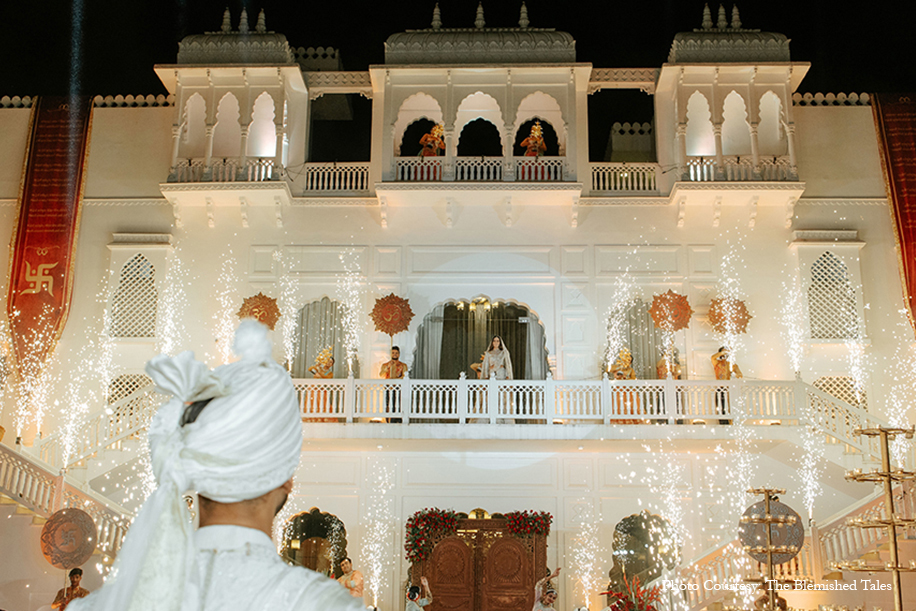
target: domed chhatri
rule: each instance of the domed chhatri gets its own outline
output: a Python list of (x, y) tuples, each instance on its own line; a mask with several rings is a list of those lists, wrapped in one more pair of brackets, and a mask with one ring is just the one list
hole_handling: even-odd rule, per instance
[(676, 34), (671, 46), (668, 63), (742, 63), (765, 62), (790, 62), (789, 39), (782, 34), (742, 28), (737, 6), (733, 7), (730, 23), (727, 18), (724, 6), (719, 6), (717, 23), (713, 23), (709, 6), (705, 6), (701, 28)]
[(433, 19), (430, 29), (412, 30), (391, 35), (385, 43), (385, 63), (389, 65), (422, 64), (490, 64), (513, 63), (568, 63), (576, 61), (575, 41), (570, 34), (552, 29), (528, 27), (529, 22), (527, 9), (523, 2), (518, 27), (486, 27), (482, 3), (478, 6), (474, 26), (465, 28), (443, 28), (438, 4), (434, 10)]
[(253, 32), (250, 28), (247, 10), (243, 8), (240, 16), (239, 29), (233, 32), (231, 25), (231, 15), (228, 9), (224, 12), (221, 31), (187, 36), (179, 43), (178, 64), (187, 65), (256, 64), (282, 65), (295, 63), (295, 57), (285, 35), (267, 31), (265, 13), (261, 10)]

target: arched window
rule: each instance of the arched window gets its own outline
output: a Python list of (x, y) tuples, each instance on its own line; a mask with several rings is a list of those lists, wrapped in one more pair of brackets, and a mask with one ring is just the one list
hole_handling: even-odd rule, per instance
[(460, 133), (457, 149), (457, 156), (488, 156), (493, 157), (502, 156), (502, 145), (499, 132), (496, 126), (484, 119), (477, 119), (466, 124)]
[(850, 376), (835, 376), (822, 376), (813, 382), (813, 386), (847, 404), (867, 410), (867, 398), (864, 390), (860, 389), (857, 393), (855, 379)]
[(249, 129), (248, 148), (248, 155), (252, 157), (274, 157), (276, 153), (276, 134), (274, 101), (268, 93), (264, 92), (255, 101), (252, 112), (252, 121)]
[(288, 519), (283, 530), (283, 541), (280, 554), (288, 563), (310, 569), (322, 574), (338, 578), (342, 575), (340, 562), (347, 557), (347, 535), (344, 523), (336, 516), (313, 507), (310, 511), (299, 513)]
[[(443, 124), (443, 114), (439, 102), (433, 97), (421, 91), (406, 98), (399, 108), (393, 131), (395, 152), (398, 153), (398, 147), (401, 142), (414, 142), (407, 139), (404, 133), (408, 126), (420, 119), (424, 119), (433, 124)], [(407, 153), (401, 151), (399, 156), (411, 156)], [(420, 151), (419, 146), (413, 155)], [(428, 129), (422, 133), (429, 133)]]
[(787, 150), (787, 141), (782, 123), (782, 105), (778, 96), (771, 91), (767, 91), (760, 99), (759, 109), (758, 141), (760, 154), (766, 156), (770, 155), (777, 156), (785, 155)]
[(241, 128), (239, 123), (240, 111), (238, 100), (231, 93), (227, 93), (221, 100), (217, 108), (216, 123), (213, 138), (213, 157), (220, 158), (240, 157), (241, 152)]
[(829, 251), (822, 254), (811, 267), (811, 281), (808, 290), (808, 304), (811, 334), (811, 339), (848, 340), (857, 340), (860, 336), (855, 294), (846, 265), (835, 255)]
[(723, 155), (749, 155), (751, 151), (751, 146), (749, 126), (747, 119), (747, 110), (744, 99), (736, 92), (732, 91), (726, 96), (723, 109), (722, 138)]
[(188, 100), (185, 106), (183, 117), (183, 129), (180, 141), (180, 156), (187, 158), (197, 158), (204, 157), (206, 146), (206, 103), (200, 94), (195, 93)]
[[(344, 306), (337, 301), (325, 297), (305, 305), (299, 310), (296, 349), (292, 364), (291, 373), (294, 378), (312, 378), (314, 374), (308, 370), (316, 364), (316, 359), (321, 352), (329, 347), (334, 361), (332, 378), (346, 378), (348, 374), (344, 341), (345, 333), (343, 327)], [(354, 376), (359, 377), (359, 363), (354, 362)]]
[(711, 113), (707, 99), (701, 92), (697, 91), (690, 96), (687, 105), (686, 146), (688, 156), (708, 156), (715, 155), (715, 141), (711, 117)]
[(559, 141), (557, 133), (553, 126), (548, 121), (538, 118), (534, 118), (522, 124), (516, 133), (513, 151), (513, 155), (518, 157), (525, 156), (526, 150), (521, 144), (530, 135), (532, 126), (539, 121), (542, 131), (542, 135), (546, 149), (542, 156), (555, 156), (559, 155)]
[(111, 316), (110, 333), (111, 337), (126, 338), (155, 338), (158, 295), (155, 284), (155, 268), (145, 256), (137, 254), (122, 267), (111, 307)]
[(436, 124), (429, 119), (421, 118), (410, 124), (405, 130), (399, 148), (399, 156), (404, 157), (412, 157), (416, 156), (420, 153), (422, 146), (420, 142), (423, 136), (431, 131)]

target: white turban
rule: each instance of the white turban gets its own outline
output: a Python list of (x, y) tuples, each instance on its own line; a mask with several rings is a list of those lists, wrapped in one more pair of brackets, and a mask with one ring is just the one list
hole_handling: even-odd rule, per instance
[[(156, 412), (148, 429), (152, 467), (158, 486), (141, 508), (128, 533), (105, 587), (71, 608), (111, 611), (191, 611), (200, 607), (194, 562), (193, 528), (182, 494), (189, 489), (217, 502), (230, 503), (257, 498), (289, 481), (300, 461), (302, 431), (296, 393), (288, 373), (273, 360), (266, 326), (254, 320), (243, 320), (237, 331), (232, 350), (242, 359), (211, 371), (188, 351), (173, 358), (161, 354), (150, 361), (145, 368), (161, 392), (174, 396)], [(210, 400), (194, 422), (180, 425), (189, 403)]]

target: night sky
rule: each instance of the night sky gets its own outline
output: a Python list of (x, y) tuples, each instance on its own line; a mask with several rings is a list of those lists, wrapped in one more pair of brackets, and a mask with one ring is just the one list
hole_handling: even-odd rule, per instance
[[(223, 8), (230, 7), (235, 28), (242, 3), (237, 0), (88, 0), (70, 3), (21, 0), (4, 4), (4, 31), (0, 39), (4, 60), (0, 69), (0, 95), (30, 95), (68, 91), (74, 49), (79, 48), (79, 78), (75, 80), (84, 94), (155, 94), (165, 92), (152, 70), (154, 63), (175, 63), (178, 41), (185, 35), (220, 29)], [(916, 89), (916, 65), (912, 30), (916, 21), (916, 2), (895, 2), (848, 4), (830, 0), (758, 1), (738, 3), (744, 26), (783, 33), (791, 37), (792, 60), (812, 62), (812, 69), (800, 87), (802, 92), (905, 91)], [(665, 61), (674, 33), (699, 27), (703, 5), (701, 0), (585, 1), (527, 0), (532, 27), (551, 27), (571, 33), (577, 41), (578, 60), (600, 67), (656, 67)], [(430, 26), (433, 0), (407, 0), (388, 2), (254, 0), (246, 3), (253, 28), (259, 9), (265, 8), (268, 28), (285, 34), (293, 46), (331, 46), (341, 49), (345, 70), (364, 70), (371, 63), (383, 63), (383, 42), (391, 33)], [(478, 0), (440, 0), (444, 27), (472, 27)], [(485, 0), (487, 26), (516, 26), (520, 0)], [(82, 7), (82, 35), (74, 34), (74, 7)]]
[[(179, 41), (186, 35), (219, 30), (224, 9), (229, 6), (236, 30), (243, 1), (230, 0), (77, 0), (73, 3), (23, 0), (4, 6), (4, 29), (0, 42), (5, 61), (0, 62), (0, 95), (64, 94), (74, 89), (82, 95), (157, 94), (166, 92), (153, 71), (154, 64), (175, 64)], [(916, 65), (912, 30), (916, 21), (916, 2), (864, 3), (852, 11), (834, 0), (755, 0), (738, 4), (743, 26), (789, 35), (793, 61), (809, 61), (813, 66), (799, 88), (800, 93), (899, 92), (916, 90)], [(577, 59), (600, 67), (658, 67), (666, 60), (674, 34), (700, 27), (704, 3), (700, 0), (587, 1), (527, 0), (531, 27), (548, 27), (572, 33), (577, 42)], [(361, 70), (384, 61), (384, 41), (391, 33), (429, 27), (434, 0), (404, 0), (396, 2), (253, 0), (245, 3), (252, 29), (262, 7), (266, 12), (268, 29), (285, 34), (293, 47), (333, 47), (340, 49), (345, 70)], [(356, 96), (350, 98), (354, 121), (314, 122), (310, 158), (315, 161), (368, 160), (371, 103)], [(589, 97), (590, 158), (603, 161), (612, 122), (652, 121), (652, 98), (636, 91), (605, 91)], [(443, 27), (473, 27), (478, 0), (440, 0)], [(488, 27), (517, 27), (521, 0), (484, 0), (485, 17)], [(715, 22), (718, 7), (711, 5)], [(730, 19), (732, 4), (725, 5)]]

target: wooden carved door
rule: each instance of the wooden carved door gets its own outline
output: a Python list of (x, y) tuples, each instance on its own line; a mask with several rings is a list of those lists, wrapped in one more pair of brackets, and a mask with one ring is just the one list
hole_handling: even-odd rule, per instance
[(430, 583), (434, 599), (433, 608), (439, 611), (474, 611), (476, 606), (474, 585), (476, 581), (473, 542), (457, 535), (442, 540), (435, 547), (423, 571)]
[(412, 584), (419, 585), (421, 576), (427, 576), (434, 598), (434, 603), (423, 611), (531, 611), (534, 602), (533, 587), (546, 569), (546, 538), (542, 535), (520, 538), (507, 534), (505, 519), (461, 519), (457, 534), (439, 539), (428, 559), (412, 566)]
[(502, 533), (489, 532), (483, 531), (484, 539), (477, 549), (478, 564), (481, 568), (482, 577), (478, 585), (478, 611), (529, 611), (533, 605), (533, 580), (531, 575), (533, 562), (528, 551), (518, 538), (506, 536)]

